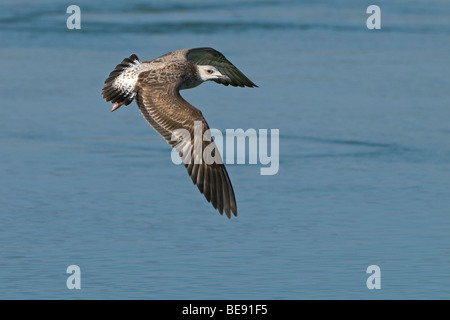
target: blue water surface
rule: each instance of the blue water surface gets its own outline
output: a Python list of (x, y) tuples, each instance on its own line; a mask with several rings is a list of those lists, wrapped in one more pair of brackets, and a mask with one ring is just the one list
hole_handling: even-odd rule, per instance
[[(172, 1), (29, 1), (7, 0), (0, 2), (0, 299), (449, 299), (450, 291), (450, 3), (446, 0), (376, 1), (381, 9), (381, 30), (366, 29), (368, 1), (292, 1), (286, 0)], [(277, 175), (260, 176), (260, 165), (226, 165), (238, 200), (239, 217), (230, 220), (218, 214), (193, 185), (184, 168), (170, 162), (170, 147), (143, 119), (135, 103), (110, 114), (111, 105), (102, 100), (101, 89), (109, 72), (124, 58), (134, 53), (142, 60), (150, 60), (174, 49), (209, 46), (222, 52), (257, 85), (256, 89), (225, 87), (210, 82), (181, 94), (201, 111), (212, 128), (279, 129), (280, 161)], [(81, 8), (81, 30), (68, 30), (66, 8), (73, 3)], [(78, 265), (81, 270), (81, 290), (69, 290), (66, 285), (68, 265)], [(368, 290), (366, 268), (377, 264), (381, 271), (381, 289)]]

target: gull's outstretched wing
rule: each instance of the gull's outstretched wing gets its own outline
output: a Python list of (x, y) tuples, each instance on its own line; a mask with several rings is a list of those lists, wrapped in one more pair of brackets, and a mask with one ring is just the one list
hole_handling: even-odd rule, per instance
[[(136, 100), (140, 110), (144, 117), (157, 132), (179, 153), (183, 161), (188, 155), (191, 160), (185, 166), (193, 182), (205, 197), (222, 215), (223, 211), (230, 219), (232, 211), (237, 216), (237, 210), (234, 192), (228, 174), (219, 154), (213, 155), (215, 159), (219, 158), (221, 160), (216, 162), (204, 161), (203, 156), (205, 148), (217, 150), (214, 141), (203, 141), (203, 134), (209, 128), (201, 112), (183, 99), (179, 93), (180, 82), (171, 84), (152, 82), (147, 75), (143, 75), (138, 82)], [(172, 142), (172, 135), (178, 138), (177, 129), (188, 130), (191, 139), (180, 138)], [(201, 137), (193, 137), (195, 132), (194, 121), (201, 123)], [(194, 145), (194, 138), (201, 139), (201, 155)], [(186, 150), (191, 150), (189, 156)], [(200, 163), (194, 161), (200, 159)]]

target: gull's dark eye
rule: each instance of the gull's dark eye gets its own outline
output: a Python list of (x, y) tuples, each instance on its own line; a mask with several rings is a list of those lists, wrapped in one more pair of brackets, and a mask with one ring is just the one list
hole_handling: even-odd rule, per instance
[(213, 70), (209, 69), (207, 71), (208, 74), (212, 74), (213, 72)]

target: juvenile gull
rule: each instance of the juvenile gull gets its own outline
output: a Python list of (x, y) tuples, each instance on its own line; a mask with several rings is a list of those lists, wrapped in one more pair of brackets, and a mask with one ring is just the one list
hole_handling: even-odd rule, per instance
[[(155, 130), (179, 153), (184, 161), (188, 155), (182, 150), (190, 150), (189, 156), (192, 160), (184, 164), (193, 182), (204, 196), (221, 214), (225, 213), (229, 219), (232, 212), (236, 217), (237, 209), (234, 192), (227, 172), (220, 155), (213, 152), (213, 157), (221, 160), (212, 163), (208, 161), (201, 161), (205, 148), (216, 151), (214, 140), (202, 141), (201, 148), (202, 154), (198, 154), (194, 145), (194, 122), (200, 124), (202, 136), (209, 127), (201, 112), (181, 97), (179, 90), (194, 88), (204, 82), (211, 80), (226, 86), (258, 87), (250, 80), (219, 52), (211, 48), (195, 48), (173, 51), (153, 60), (141, 62), (134, 53), (117, 65), (106, 80), (102, 93), (104, 99), (114, 104), (111, 111), (116, 110), (123, 105), (128, 105), (135, 99), (140, 110), (144, 117)], [(179, 129), (188, 130), (192, 139), (184, 139), (181, 135), (173, 141), (172, 134), (176, 137)]]

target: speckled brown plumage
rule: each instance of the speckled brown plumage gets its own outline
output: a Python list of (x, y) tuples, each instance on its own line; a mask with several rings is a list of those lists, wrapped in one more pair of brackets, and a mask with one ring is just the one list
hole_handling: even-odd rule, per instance
[(205, 197), (222, 215), (223, 211), (230, 218), (232, 213), (237, 216), (236, 200), (231, 182), (220, 155), (216, 153), (215, 158), (221, 160), (208, 164), (204, 160), (197, 164), (192, 160), (202, 158), (205, 147), (214, 148), (215, 144), (213, 140), (203, 141), (201, 146), (202, 156), (198, 153), (192, 145), (194, 140), (194, 122), (201, 123), (201, 134), (210, 129), (201, 112), (181, 97), (179, 90), (192, 88), (204, 82), (199, 73), (199, 66), (214, 66), (222, 75), (210, 80), (226, 85), (245, 87), (257, 87), (219, 52), (211, 48), (196, 48), (173, 51), (151, 61), (140, 62), (135, 54), (124, 60), (114, 69), (106, 80), (102, 93), (105, 100), (114, 103), (113, 111), (124, 105), (129, 105), (134, 98), (146, 121), (179, 153), (183, 161), (187, 155), (182, 152), (182, 148), (187, 146), (187, 142), (180, 139), (172, 141), (172, 134), (179, 129), (184, 129), (188, 131), (191, 137), (190, 141), (191, 159), (185, 166), (193, 182)]

